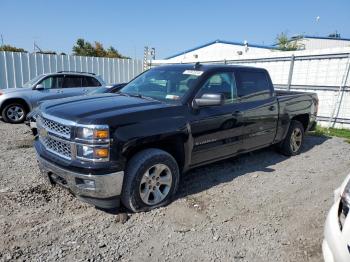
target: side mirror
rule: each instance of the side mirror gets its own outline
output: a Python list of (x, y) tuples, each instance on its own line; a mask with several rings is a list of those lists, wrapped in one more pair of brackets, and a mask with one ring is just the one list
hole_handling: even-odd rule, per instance
[(37, 85), (36, 85), (35, 89), (38, 90), (44, 90), (45, 89), (44, 86), (45, 85), (39, 84)]
[(205, 93), (199, 98), (195, 98), (193, 101), (193, 108), (198, 109), (196, 108), (211, 106), (216, 106), (223, 105), (224, 103), (224, 95), (222, 94), (215, 94)]

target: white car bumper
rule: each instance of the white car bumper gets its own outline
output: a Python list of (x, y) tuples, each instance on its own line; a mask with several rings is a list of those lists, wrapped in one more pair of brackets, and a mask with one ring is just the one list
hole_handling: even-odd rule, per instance
[(324, 233), (324, 238), (322, 246), (322, 249), (325, 262), (350, 262), (350, 223), (349, 214), (343, 225), (343, 229), (341, 230), (339, 222), (339, 217), (338, 213), (340, 205), (340, 196), (330, 210), (326, 221)]

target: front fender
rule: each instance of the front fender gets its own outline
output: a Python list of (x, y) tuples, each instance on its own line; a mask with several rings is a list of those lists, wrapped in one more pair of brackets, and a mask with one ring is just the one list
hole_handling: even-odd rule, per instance
[(15, 100), (20, 100), (24, 102), (28, 107), (30, 112), (32, 109), (32, 104), (29, 97), (25, 96), (19, 96), (15, 94), (10, 93), (8, 94), (4, 93), (6, 94), (1, 95), (0, 98), (0, 108), (2, 111), (4, 106), (5, 106), (8, 101)]

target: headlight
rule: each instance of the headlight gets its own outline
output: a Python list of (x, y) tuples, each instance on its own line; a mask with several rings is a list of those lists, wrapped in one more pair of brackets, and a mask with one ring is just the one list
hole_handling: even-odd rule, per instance
[(348, 215), (350, 206), (350, 181), (348, 178), (348, 181), (344, 188), (343, 193), (342, 191), (341, 199), (338, 216), (339, 220), (340, 229), (342, 230), (346, 219)]
[(77, 145), (77, 158), (79, 159), (97, 161), (108, 161), (109, 159), (109, 149), (108, 147), (98, 146), (81, 145)]
[(342, 199), (343, 204), (348, 205), (346, 206), (350, 207), (350, 179), (349, 181), (346, 185), (344, 189), (341, 197)]
[(93, 141), (94, 140), (108, 140), (109, 138), (109, 131), (107, 127), (96, 129), (83, 127), (79, 127), (77, 131), (77, 138), (80, 139)]
[(75, 137), (77, 142), (76, 145), (76, 155), (77, 159), (88, 161), (108, 161), (110, 156), (110, 149), (109, 151), (110, 143), (110, 139), (109, 126), (100, 125), (99, 126), (77, 127)]

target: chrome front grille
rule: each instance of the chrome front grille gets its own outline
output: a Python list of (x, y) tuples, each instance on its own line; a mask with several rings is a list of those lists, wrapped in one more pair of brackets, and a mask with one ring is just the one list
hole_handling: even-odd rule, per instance
[(64, 137), (68, 139), (70, 139), (71, 133), (71, 127), (57, 122), (40, 116), (41, 117), (38, 117), (37, 121), (40, 121), (40, 125), (48, 131), (59, 136)]
[(42, 112), (38, 116), (36, 121), (39, 140), (42, 146), (45, 150), (62, 158), (69, 160), (74, 160), (78, 159), (82, 161), (89, 161), (94, 162), (109, 161), (109, 150), (108, 153), (108, 157), (100, 157), (102, 158), (94, 157), (86, 158), (83, 154), (78, 154), (78, 148), (80, 153), (82, 152), (82, 148), (86, 147), (90, 150), (96, 150), (93, 148), (100, 147), (109, 148), (110, 143), (110, 139), (79, 139), (79, 130), (83, 128), (90, 130), (107, 130), (109, 133), (109, 127), (105, 125), (78, 125), (76, 122), (49, 115)]
[(72, 160), (72, 153), (71, 132), (71, 127), (67, 125), (60, 123), (49, 118), (38, 115), (37, 120), (37, 126), (39, 138), (46, 150), (63, 158), (68, 160)]
[(40, 136), (40, 140), (47, 150), (64, 158), (70, 160), (71, 158), (72, 153), (71, 152), (71, 144), (68, 142), (62, 141), (64, 140), (57, 139), (51, 136), (46, 136), (44, 137)]

